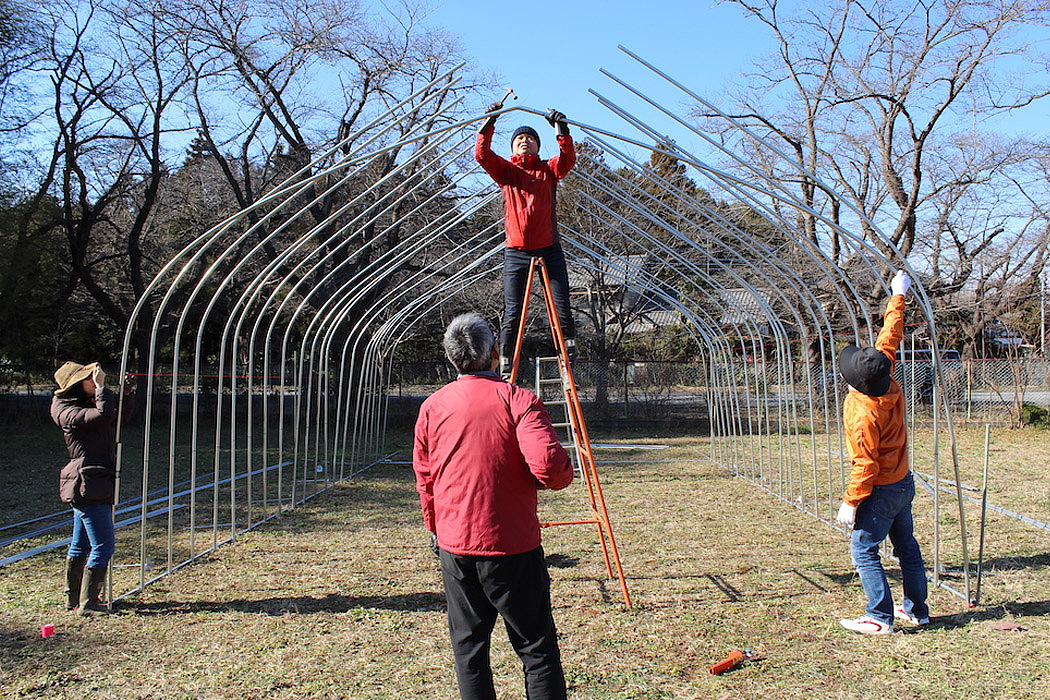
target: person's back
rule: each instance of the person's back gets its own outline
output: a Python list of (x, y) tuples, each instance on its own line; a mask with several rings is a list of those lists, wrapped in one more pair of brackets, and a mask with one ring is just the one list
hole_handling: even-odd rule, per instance
[(53, 395), (50, 414), (54, 423), (62, 429), (70, 459), (83, 458), (87, 464), (110, 466), (115, 466), (115, 430), (117, 403), (115, 392), (105, 387), (99, 387), (97, 395), (86, 396), (78, 391), (69, 395)]
[(559, 490), (571, 482), (572, 470), (566, 452), (553, 438), (546, 409), (535, 395), (496, 376), (466, 374), (425, 400), (417, 422), (417, 435), (426, 435), (425, 444), (417, 439), (417, 458), (426, 465), (433, 484), (431, 492), (440, 548), (456, 553), (478, 555), (515, 554), (536, 548), (540, 543), (537, 508), (537, 486)]
[(511, 642), (523, 665), (527, 697), (537, 700), (565, 700), (566, 687), (550, 600), (550, 582), (543, 551), (536, 508), (539, 488), (562, 489), (572, 481), (574, 471), (540, 400), (531, 392), (503, 381), (493, 372), (499, 357), (491, 327), (478, 314), (464, 314), (452, 320), (442, 340), (446, 355), (460, 376), (424, 401), (416, 423), (413, 462), (425, 528), (432, 534), (432, 546), (440, 560), (459, 690), (463, 700), (495, 698), (490, 657), (491, 635), (497, 616), (502, 616)]

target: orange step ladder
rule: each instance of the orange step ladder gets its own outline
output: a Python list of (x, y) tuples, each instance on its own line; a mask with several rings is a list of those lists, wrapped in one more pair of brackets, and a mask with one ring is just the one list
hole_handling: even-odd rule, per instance
[[(540, 523), (544, 527), (568, 525), (595, 524), (597, 528), (608, 577), (614, 578), (613, 567), (614, 563), (627, 609), (633, 607), (604, 498), (569, 359), (567, 349), (550, 286), (549, 276), (542, 257), (533, 257), (530, 262), (509, 381), (513, 384), (517, 378), (529, 303), (535, 270), (539, 268), (544, 299), (556, 356), (536, 358), (536, 393), (548, 408), (563, 407), (566, 420), (554, 423), (556, 429), (562, 428), (567, 431), (569, 439), (566, 445), (575, 460), (577, 469), (587, 487), (592, 517), (586, 519)], [(554, 383), (561, 384), (563, 399), (547, 401), (544, 397), (544, 390)], [(545, 379), (543, 370), (546, 366), (556, 366), (558, 377)]]

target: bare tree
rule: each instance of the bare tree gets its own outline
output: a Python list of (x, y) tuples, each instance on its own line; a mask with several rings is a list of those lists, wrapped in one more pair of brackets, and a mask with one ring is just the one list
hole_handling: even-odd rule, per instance
[[(800, 203), (835, 221), (857, 228), (890, 259), (897, 255), (872, 233), (871, 222), (885, 231), (888, 241), (906, 257), (920, 249), (928, 253), (930, 237), (945, 234), (949, 248), (955, 245), (943, 223), (958, 217), (950, 208), (968, 198), (995, 199), (994, 183), (1030, 156), (1032, 146), (1024, 140), (997, 139), (994, 149), (972, 136), (982, 121), (1040, 99), (1049, 94), (1044, 62), (1030, 33), (1047, 25), (1048, 5), (1044, 2), (879, 2), (812, 3), (785, 17), (779, 0), (731, 0), (765, 25), (778, 41), (778, 50), (742, 97), (733, 115), (767, 137), (786, 145), (797, 166), (765, 157), (769, 174), (784, 182), (796, 183)], [(822, 227), (804, 211), (801, 229), (839, 261), (845, 252), (835, 230)], [(949, 270), (950, 256), (941, 255), (933, 272), (944, 294), (966, 282), (970, 269), (965, 259)], [(982, 233), (986, 248), (999, 235), (1020, 236), (1018, 231), (994, 225)], [(848, 198), (844, 203), (815, 185), (811, 172)], [(1030, 74), (1027, 80), (1006, 79), (1009, 70)], [(852, 217), (842, 210), (847, 203), (863, 216)], [(964, 134), (972, 135), (967, 149)]]
[[(52, 87), (48, 106), (34, 124), (36, 139), (46, 135), (52, 146), (41, 159), (41, 177), (23, 205), (25, 231), (61, 231), (66, 243), (64, 284), (54, 294), (67, 306), (100, 313), (110, 345), (126, 323), (131, 308), (158, 268), (190, 239), (231, 213), (250, 206), (293, 172), (300, 171), (333, 146), (457, 64), (457, 47), (442, 35), (421, 31), (413, 7), (372, 16), (356, 2), (277, 2), (157, 0), (148, 4), (121, 0), (61, 0), (47, 9), (47, 56), (35, 67)], [(435, 87), (435, 100), (413, 114), (415, 126), (435, 119), (446, 102), (473, 85)], [(345, 190), (310, 209), (315, 221), (324, 221)], [(398, 154), (392, 153), (385, 170), (389, 173)], [(60, 203), (56, 211), (45, 209), (48, 201)]]
[(170, 153), (165, 141), (186, 128), (177, 106), (188, 76), (172, 58), (155, 23), (118, 5), (95, 2), (61, 3), (52, 10), (48, 73), (53, 87), (51, 110), (40, 126), (53, 134), (53, 145), (36, 197), (55, 190), (61, 203), (61, 216), (45, 224), (63, 231), (68, 247), (68, 297), (86, 296), (114, 328), (123, 328), (136, 298), (143, 292), (157, 263), (148, 264), (143, 255), (143, 241), (158, 231), (154, 215), (161, 186), (168, 174)]
[(30, 5), (20, 0), (0, 0), (0, 132), (16, 131), (24, 127), (33, 114), (30, 106), (31, 92), (27, 80), (42, 57), (46, 46), (46, 30), (36, 10)]
[[(182, 37), (180, 48), (186, 65), (193, 74), (192, 95), (200, 136), (211, 151), (242, 208), (248, 208), (276, 183), (312, 162), (315, 157), (340, 142), (351, 148), (350, 138), (364, 138), (376, 131), (361, 128), (459, 62), (456, 44), (442, 33), (424, 31), (418, 24), (419, 10), (410, 6), (383, 16), (371, 16), (362, 3), (308, 0), (251, 2), (161, 0), (153, 10), (174, 36)], [(473, 87), (469, 84), (454, 89), (442, 84), (433, 88), (437, 98), (400, 126), (403, 132), (435, 118), (450, 98)], [(311, 208), (315, 221), (325, 221), (336, 199), (334, 194)], [(387, 158), (387, 172), (398, 158), (395, 150)]]
[[(999, 320), (1016, 319), (1041, 292), (1041, 278), (1046, 268), (1050, 229), (1050, 150), (1045, 145), (1031, 148), (1031, 156), (1005, 173), (995, 170), (992, 185), (983, 196), (967, 199), (963, 196), (943, 208), (947, 213), (938, 223), (938, 235), (933, 241), (945, 241), (944, 250), (929, 250), (928, 255), (935, 263), (948, 258), (957, 276), (954, 281), (943, 273), (936, 274), (934, 280), (945, 280), (946, 292), (941, 301), (942, 313), (952, 317), (959, 330), (958, 344), (962, 345), (968, 356), (979, 357), (988, 354), (983, 340), (989, 325)], [(952, 190), (946, 190), (943, 196), (957, 196)], [(1004, 235), (1003, 230), (1011, 230), (1012, 235)]]

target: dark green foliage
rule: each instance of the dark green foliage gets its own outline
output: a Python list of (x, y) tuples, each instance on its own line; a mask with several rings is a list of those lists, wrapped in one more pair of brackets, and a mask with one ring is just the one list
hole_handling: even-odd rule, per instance
[(54, 367), (54, 356), (59, 334), (77, 323), (71, 316), (68, 300), (65, 247), (60, 231), (46, 226), (45, 222), (56, 214), (59, 205), (47, 197), (31, 212), (27, 203), (4, 196), (0, 211), (0, 329), (0, 383), (26, 383), (33, 377), (49, 376)]
[(1022, 424), (1045, 429), (1050, 427), (1050, 410), (1035, 404), (1027, 403), (1022, 407), (1021, 418)]

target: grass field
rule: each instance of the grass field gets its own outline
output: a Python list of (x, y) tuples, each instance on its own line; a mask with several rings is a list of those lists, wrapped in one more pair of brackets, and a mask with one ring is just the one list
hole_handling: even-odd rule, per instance
[[(571, 698), (834, 698), (1050, 698), (1050, 533), (998, 518), (991, 519), (985, 555), (993, 567), (983, 581), (982, 606), (974, 608), (941, 589), (931, 591), (932, 625), (921, 631), (906, 628), (885, 638), (860, 637), (839, 629), (836, 619), (862, 612), (862, 591), (850, 565), (844, 536), (710, 462), (704, 439), (644, 435), (622, 442), (666, 444), (664, 450), (602, 450), (600, 469), (634, 604), (625, 610), (618, 582), (607, 580), (595, 532), (590, 526), (559, 527), (544, 531), (556, 610)], [(437, 562), (427, 547), (409, 465), (394, 464), (374, 468), (118, 604), (119, 613), (104, 619), (79, 619), (60, 609), (63, 556), (59, 551), (0, 568), (0, 698), (456, 698)], [(1045, 469), (1050, 460), (1050, 433), (1022, 430), (995, 434), (992, 501), (1046, 522), (1050, 505)], [(519, 666), (500, 628), (496, 628), (494, 658), (500, 698), (523, 698)], [(542, 495), (545, 519), (581, 514), (586, 492), (577, 484), (565, 492)], [(959, 434), (965, 482), (979, 484), (983, 431), (972, 429)], [(751, 647), (762, 658), (720, 677), (706, 670), (734, 648)], [(957, 562), (948, 561), (945, 576), (958, 585)], [(41, 640), (40, 625), (53, 622), (56, 635)], [(929, 496), (919, 493), (916, 517), (929, 508)], [(616, 437), (597, 435), (594, 442), (616, 442)], [(1006, 622), (1022, 629), (999, 630)]]

